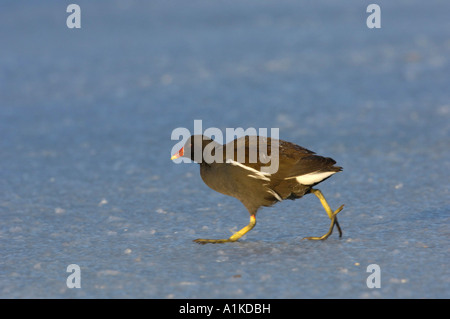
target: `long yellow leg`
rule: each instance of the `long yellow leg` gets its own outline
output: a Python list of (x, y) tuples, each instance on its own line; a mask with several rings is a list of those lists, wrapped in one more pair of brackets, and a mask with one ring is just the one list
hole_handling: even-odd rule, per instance
[(331, 221), (330, 227), (327, 233), (322, 236), (318, 237), (310, 236), (312, 237), (306, 237), (302, 239), (315, 240), (324, 240), (328, 238), (332, 233), (335, 224), (338, 229), (339, 233), (339, 237), (342, 237), (342, 232), (338, 222), (337, 219), (336, 215), (343, 209), (344, 205), (341, 205), (338, 209), (333, 212), (327, 202), (320, 190), (316, 189), (311, 189), (311, 193), (312, 193), (318, 197), (321, 202)]
[(235, 233), (230, 237), (227, 239), (197, 239), (193, 241), (196, 242), (200, 244), (213, 243), (218, 243), (235, 242), (252, 229), (256, 224), (256, 220), (255, 215), (251, 215), (249, 224), (240, 230)]

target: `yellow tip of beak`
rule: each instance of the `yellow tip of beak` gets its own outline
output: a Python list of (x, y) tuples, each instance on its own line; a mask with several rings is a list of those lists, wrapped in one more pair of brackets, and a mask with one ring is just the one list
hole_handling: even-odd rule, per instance
[(173, 160), (183, 156), (184, 154), (184, 147), (182, 147), (178, 152), (171, 157), (171, 160)]

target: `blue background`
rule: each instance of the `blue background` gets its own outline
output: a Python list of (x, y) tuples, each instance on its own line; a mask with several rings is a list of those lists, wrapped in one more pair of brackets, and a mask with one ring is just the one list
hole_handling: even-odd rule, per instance
[[(67, 29), (66, 22), (68, 1), (2, 1), (0, 9), (0, 298), (450, 298), (449, 250), (450, 92), (450, 36), (449, 3), (445, 1), (377, 1), (381, 8), (381, 30), (366, 27), (368, 1), (177, 1), (76, 1), (81, 8), (81, 29)], [(196, 238), (225, 238), (248, 223), (248, 213), (238, 200), (212, 191), (200, 179), (197, 164), (175, 164), (169, 160), (172, 147), (178, 142), (170, 139), (172, 130), (181, 126), (193, 131), (193, 119), (202, 119), (204, 127), (280, 128), (280, 137), (335, 159), (344, 170), (319, 186), (333, 208), (345, 204), (339, 220), (345, 234), (340, 240), (336, 233), (324, 242), (299, 241), (305, 236), (324, 234), (330, 223), (318, 200), (312, 194), (296, 201), (286, 201), (258, 212), (258, 225), (236, 244), (200, 246), (191, 241)], [(77, 263), (81, 268), (81, 289), (68, 289), (66, 266)], [(369, 289), (366, 284), (369, 264), (381, 266), (381, 289)]]

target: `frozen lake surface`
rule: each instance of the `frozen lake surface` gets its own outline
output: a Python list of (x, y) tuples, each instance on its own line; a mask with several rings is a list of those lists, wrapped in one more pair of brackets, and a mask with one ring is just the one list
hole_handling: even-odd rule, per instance
[[(449, 298), (450, 174), (450, 35), (449, 4), (438, 1), (378, 1), (382, 11), (382, 29), (368, 29), (366, 7), (358, 1), (330, 4), (326, 1), (150, 1), (77, 1), (81, 8), (81, 29), (66, 28), (66, 3), (50, 1), (22, 4), (5, 0), (0, 11), (0, 209), (0, 298)], [(335, 232), (326, 242), (300, 241), (304, 236), (323, 235), (330, 223), (318, 200), (312, 195), (259, 210), (256, 227), (237, 243), (201, 246), (191, 241), (196, 238), (225, 238), (248, 223), (248, 213), (240, 202), (210, 190), (200, 179), (198, 164), (177, 165), (170, 161), (171, 149), (177, 142), (170, 139), (173, 128), (185, 127), (192, 131), (194, 119), (202, 119), (204, 128), (280, 128), (280, 137), (335, 159), (344, 170), (319, 186), (333, 208), (346, 204), (338, 218), (344, 233), (340, 240)], [(79, 264), (81, 271), (81, 289), (69, 289), (66, 284), (69, 264)], [(368, 265), (378, 264), (381, 271), (381, 288), (367, 288)]]

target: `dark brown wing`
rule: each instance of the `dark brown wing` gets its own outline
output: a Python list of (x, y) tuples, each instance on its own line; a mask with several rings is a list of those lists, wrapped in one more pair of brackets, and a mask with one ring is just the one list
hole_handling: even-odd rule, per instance
[[(300, 197), (306, 193), (314, 185), (300, 185), (296, 177), (313, 173), (328, 172), (337, 172), (343, 169), (333, 165), (337, 163), (333, 159), (317, 155), (312, 151), (287, 141), (272, 139), (268, 137), (252, 137), (246, 136), (235, 140), (224, 146), (224, 161), (232, 160), (242, 164), (249, 169), (260, 172), (264, 172), (264, 168), (268, 167), (273, 163), (267, 160), (276, 155), (271, 153), (278, 147), (278, 166), (276, 171), (271, 174), (265, 176), (270, 178), (270, 183), (266, 186), (275, 194), (272, 198), (278, 200), (283, 199)], [(228, 146), (228, 155), (225, 151)], [(316, 184), (322, 181), (321, 179)]]
[(278, 149), (278, 154), (280, 163), (282, 162), (284, 167), (290, 167), (296, 164), (300, 158), (315, 154), (315, 153), (311, 151), (292, 143), (268, 137), (256, 136), (245, 136), (234, 140), (225, 145), (222, 146), (222, 151), (224, 155), (224, 161), (230, 159), (246, 165), (261, 171), (261, 167), (267, 167), (271, 165), (270, 158), (272, 155), (272, 151)]

